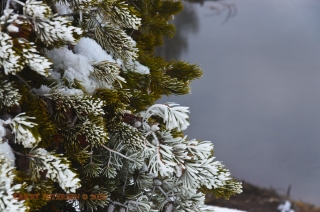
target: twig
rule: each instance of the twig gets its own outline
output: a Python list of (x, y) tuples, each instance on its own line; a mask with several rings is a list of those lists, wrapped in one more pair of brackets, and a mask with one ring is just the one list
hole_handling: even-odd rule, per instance
[(22, 77), (17, 74), (15, 76), (22, 82), (31, 90), (32, 90), (32, 88)]
[(115, 201), (111, 202), (116, 205), (123, 206), (123, 207), (127, 207), (127, 206), (119, 202)]
[(102, 144), (102, 148), (103, 147), (111, 152), (112, 152), (121, 156), (133, 162), (134, 162), (134, 160), (116, 151), (109, 148)]
[[(34, 96), (36, 98), (38, 98), (38, 94), (36, 92), (23, 78), (17, 74), (13, 75), (15, 76), (28, 87), (30, 94)], [(43, 100), (42, 101), (45, 103)]]
[(75, 116), (75, 117), (70, 125), (69, 125), (71, 128), (74, 127), (76, 122), (77, 122), (78, 118), (78, 116)]
[(25, 157), (29, 157), (30, 158), (35, 157), (35, 155), (29, 154), (25, 154), (18, 152), (14, 150), (11, 151), (16, 155), (22, 156)]
[(91, 144), (91, 147), (90, 154), (91, 152), (90, 157), (90, 163), (94, 162), (92, 161), (93, 153), (92, 155), (93, 151), (92, 153), (93, 146)]
[[(76, 16), (77, 15), (82, 16), (83, 15), (83, 11), (79, 10), (79, 11), (71, 13), (61, 14), (58, 15), (60, 16)], [(94, 8), (89, 11), (90, 13), (93, 12), (100, 10), (98, 8)]]
[(77, 12), (73, 12), (75, 13), (62, 14), (58, 16), (64, 16), (62, 17), (69, 16), (75, 16), (80, 14)]
[(14, 150), (11, 151), (16, 155), (27, 157), (29, 156), (24, 154), (23, 154)]
[(15, 2), (23, 6), (26, 4), (18, 0), (12, 0)]
[(168, 201), (171, 201), (171, 199), (169, 199), (169, 198), (167, 194), (168, 193), (165, 193), (163, 189), (162, 190), (161, 186), (156, 186), (156, 188), (160, 190), (160, 191), (165, 197)]
[(287, 195), (286, 193), (287, 198), (290, 198), (291, 186), (290, 184), (287, 189)]
[(127, 181), (127, 177), (126, 175), (125, 181), (122, 192), (122, 195), (124, 195), (126, 185)]

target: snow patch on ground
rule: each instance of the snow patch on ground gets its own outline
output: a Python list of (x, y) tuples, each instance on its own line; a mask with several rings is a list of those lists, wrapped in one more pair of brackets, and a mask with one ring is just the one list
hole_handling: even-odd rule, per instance
[(289, 201), (285, 201), (284, 203), (278, 206), (278, 210), (280, 210), (282, 212), (293, 212), (295, 211), (291, 209), (291, 203)]
[(215, 206), (207, 206), (201, 209), (206, 209), (213, 210), (215, 212), (246, 212), (244, 211), (243, 211), (235, 209), (224, 208)]

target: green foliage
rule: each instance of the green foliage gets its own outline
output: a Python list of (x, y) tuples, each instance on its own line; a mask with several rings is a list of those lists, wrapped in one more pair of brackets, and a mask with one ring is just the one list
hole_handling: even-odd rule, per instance
[(48, 115), (49, 102), (46, 103), (43, 99), (38, 98), (35, 94), (31, 93), (29, 89), (24, 85), (20, 85), (19, 90), (22, 96), (20, 103), (21, 109), (21, 110), (26, 112), (29, 116), (35, 117), (35, 121), (38, 125), (37, 128), (34, 128), (33, 132), (35, 136), (38, 136), (42, 139), (38, 146), (40, 147), (44, 147), (52, 150), (53, 148), (52, 137), (56, 132), (57, 131), (56, 126), (52, 121), (49, 114)]
[(143, 110), (145, 110), (145, 106), (148, 105), (152, 105), (155, 101), (155, 100), (154, 96), (144, 92), (136, 90), (131, 92), (129, 109), (132, 111), (134, 111), (136, 113), (140, 112)]
[(122, 122), (116, 126), (111, 130), (113, 137), (112, 135), (111, 139), (114, 139), (116, 143), (122, 142), (121, 145), (122, 146), (126, 146), (126, 148), (130, 148), (133, 151), (142, 150), (144, 145), (144, 138), (141, 134), (137, 128), (135, 128), (127, 124)]
[(99, 98), (104, 101), (105, 101), (106, 105), (105, 103), (104, 109), (107, 111), (105, 115), (107, 126), (113, 123), (115, 116), (118, 116), (123, 113), (124, 110), (128, 107), (131, 95), (124, 89), (113, 90), (107, 89), (99, 89), (94, 96)]
[(170, 61), (169, 65), (165, 68), (164, 67), (164, 72), (170, 76), (182, 81), (185, 83), (187, 83), (191, 80), (193, 80), (201, 77), (202, 75), (202, 71), (198, 65), (192, 65), (186, 62), (180, 61)]
[(168, 23), (169, 20), (171, 20), (172, 16), (175, 15), (181, 11), (183, 7), (180, 1), (175, 2), (171, 1), (153, 0), (149, 1), (139, 1), (134, 3), (141, 13), (142, 23), (138, 33), (133, 33), (133, 38), (140, 44), (146, 44), (141, 46), (140, 50), (148, 50), (149, 53), (153, 53), (155, 47), (161, 45), (162, 45), (164, 35), (165, 36), (172, 37), (175, 33), (175, 29), (173, 25)]
[(228, 199), (232, 196), (236, 194), (237, 194), (237, 189), (238, 189), (242, 187), (241, 183), (234, 179), (232, 179), (227, 181), (225, 186), (213, 189), (209, 189), (203, 185), (200, 189), (201, 192), (205, 193), (209, 193), (213, 194), (216, 198), (221, 198)]
[(154, 17), (145, 21), (142, 26), (144, 26), (139, 30), (143, 35), (148, 36), (162, 36), (173, 37), (176, 32), (174, 26), (175, 25), (170, 24), (170, 25), (166, 23), (164, 18), (160, 17)]
[(192, 65), (186, 62), (178, 61), (174, 61), (166, 62), (163, 58), (145, 55), (140, 57), (143, 64), (150, 68), (150, 75), (148, 76), (143, 75), (133, 72), (127, 72), (122, 74), (122, 77), (126, 80), (126, 84), (124, 84), (124, 87), (129, 88), (135, 87), (149, 92), (148, 95), (157, 99), (161, 98), (162, 95), (182, 95), (190, 93), (190, 82), (195, 79), (201, 77), (202, 73), (201, 69), (196, 65)]

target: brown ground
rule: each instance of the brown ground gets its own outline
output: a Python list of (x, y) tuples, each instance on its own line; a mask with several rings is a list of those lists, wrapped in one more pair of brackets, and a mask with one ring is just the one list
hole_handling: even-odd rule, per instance
[(243, 182), (243, 193), (233, 196), (228, 200), (221, 199), (217, 199), (211, 195), (207, 195), (206, 200), (206, 204), (243, 210), (250, 212), (281, 212), (276, 208), (287, 199), (293, 204), (293, 208), (295, 212), (320, 212), (320, 208), (318, 208), (310, 204), (291, 200), (282, 195), (278, 194), (277, 192), (272, 189), (267, 189), (258, 187), (245, 182)]

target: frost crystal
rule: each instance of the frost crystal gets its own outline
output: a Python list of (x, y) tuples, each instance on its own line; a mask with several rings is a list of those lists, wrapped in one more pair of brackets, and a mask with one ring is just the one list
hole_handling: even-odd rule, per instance
[(76, 189), (80, 187), (80, 179), (76, 177), (76, 174), (70, 170), (68, 161), (64, 158), (62, 158), (52, 155), (42, 148), (40, 148), (33, 151), (32, 152), (34, 155), (42, 160), (42, 165), (39, 169), (43, 171), (47, 170), (46, 177), (48, 177), (52, 180), (59, 183), (60, 187), (66, 192), (68, 193), (70, 192), (75, 193)]
[(11, 120), (7, 120), (7, 124), (11, 126), (12, 130), (12, 133), (16, 134), (15, 135), (15, 141), (16, 143), (20, 143), (26, 148), (31, 148), (38, 143), (41, 139), (41, 138), (32, 134), (31, 129), (32, 128), (38, 124), (36, 124), (27, 120), (29, 119), (35, 119), (32, 117), (24, 116), (25, 113), (21, 113)]
[(13, 41), (10, 36), (5, 33), (0, 32), (0, 67), (3, 66), (4, 68), (4, 73), (7, 74), (12, 73), (10, 74), (15, 74), (20, 71), (21, 71), (24, 66), (27, 65), (33, 70), (37, 72), (42, 75), (47, 75), (47, 71), (49, 70), (51, 63), (44, 57), (39, 55), (39, 52), (35, 48), (32, 43), (28, 43), (23, 39), (19, 39), (17, 40), (21, 48), (23, 48), (24, 54), (21, 56), (13, 50)]
[(143, 120), (146, 120), (152, 116), (155, 115), (161, 117), (166, 124), (166, 129), (170, 130), (176, 128), (178, 129), (178, 131), (184, 130), (190, 125), (188, 121), (189, 116), (185, 113), (189, 113), (188, 107), (179, 106), (179, 104), (171, 103), (168, 103), (164, 104), (156, 104), (152, 106), (147, 110), (146, 115)]
[(25, 2), (24, 8), (24, 14), (28, 15), (34, 18), (35, 20), (34, 28), (39, 37), (45, 44), (50, 45), (57, 41), (69, 42), (76, 45), (76, 40), (74, 35), (78, 35), (78, 36), (82, 34), (82, 29), (72, 26), (70, 22), (64, 17), (61, 17), (56, 15), (52, 15), (50, 7), (40, 1), (33, 0), (29, 0)]
[(56, 41), (70, 42), (72, 44), (76, 44), (76, 40), (74, 36), (74, 34), (78, 36), (82, 34), (82, 30), (80, 28), (72, 27), (74, 26), (70, 26), (69, 27), (70, 23), (66, 18), (55, 15), (49, 19), (39, 20), (35, 26), (35, 31), (38, 35), (41, 40), (48, 45), (52, 45)]
[(0, 109), (1, 107), (1, 106), (12, 107), (10, 106), (18, 105), (20, 100), (21, 96), (18, 92), (18, 89), (15, 89), (12, 84), (6, 80), (5, 80), (1, 82), (0, 83)]
[(27, 0), (25, 3), (24, 8), (23, 6), (24, 14), (25, 14), (35, 18), (43, 19), (49, 16), (51, 13), (50, 7), (48, 7), (45, 3), (44, 5), (41, 1), (33, 0)]
[(36, 49), (33, 43), (28, 43), (23, 40), (24, 39), (19, 39), (19, 41), (20, 45), (24, 48), (24, 52), (23, 59), (24, 59), (23, 63), (27, 65), (33, 70), (42, 75), (47, 76), (49, 71), (50, 67), (52, 64), (48, 59), (38, 54), (40, 53), (36, 50)]
[(1, 32), (0, 33), (0, 67), (4, 67), (4, 70), (5, 74), (9, 74), (10, 73), (14, 74), (19, 71), (23, 68), (21, 60), (21, 56), (18, 55), (13, 49), (13, 42), (9, 35), (5, 33)]
[(24, 201), (19, 201), (13, 197), (14, 192), (20, 188), (21, 188), (21, 184), (12, 185), (15, 176), (13, 173), (13, 169), (11, 166), (11, 162), (4, 155), (0, 153), (0, 211), (5, 212), (10, 212), (14, 211), (23, 212), (27, 211), (27, 207), (24, 206)]

